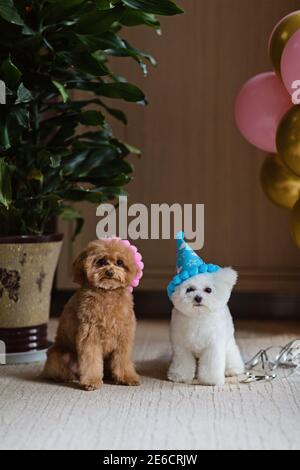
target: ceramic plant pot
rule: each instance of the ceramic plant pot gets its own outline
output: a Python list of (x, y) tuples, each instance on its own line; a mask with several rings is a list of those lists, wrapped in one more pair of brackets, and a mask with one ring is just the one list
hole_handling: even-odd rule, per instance
[[(51, 291), (54, 277), (62, 245), (63, 236), (59, 234), (36, 236), (0, 237), (0, 347), (2, 355), (2, 363), (19, 363), (39, 361), (44, 359), (46, 351), (49, 345), (47, 338), (47, 325), (49, 318)], [(5, 355), (6, 361), (3, 361), (4, 349), (6, 353)]]

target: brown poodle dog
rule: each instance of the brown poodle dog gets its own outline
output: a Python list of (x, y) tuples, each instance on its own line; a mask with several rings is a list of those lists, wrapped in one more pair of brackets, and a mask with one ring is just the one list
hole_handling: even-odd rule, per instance
[(43, 375), (46, 378), (61, 382), (79, 381), (82, 388), (88, 391), (99, 389), (103, 381), (104, 367), (104, 359), (109, 367), (112, 377), (118, 384), (135, 386), (139, 384), (139, 379), (132, 361), (132, 354), (136, 325), (134, 310), (133, 297), (130, 291), (130, 285), (141, 269), (136, 265), (134, 252), (118, 239), (97, 240), (89, 244), (87, 248), (77, 259), (73, 265), (74, 281), (80, 285), (79, 289), (66, 305), (61, 318), (54, 346), (48, 352), (48, 356)]

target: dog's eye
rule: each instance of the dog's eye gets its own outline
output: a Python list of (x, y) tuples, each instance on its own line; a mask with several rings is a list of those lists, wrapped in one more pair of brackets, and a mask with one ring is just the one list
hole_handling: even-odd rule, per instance
[(195, 291), (195, 288), (194, 287), (190, 287), (188, 288), (187, 288), (186, 292), (187, 294)]
[(212, 292), (212, 289), (208, 287), (209, 288), (207, 288), (203, 291), (209, 294), (213, 293)]
[(125, 266), (123, 261), (120, 259), (118, 259), (116, 264), (118, 265), (116, 266), (123, 267)]
[(108, 265), (108, 262), (106, 258), (102, 258), (98, 260), (97, 259), (96, 265), (101, 267), (104, 266)]

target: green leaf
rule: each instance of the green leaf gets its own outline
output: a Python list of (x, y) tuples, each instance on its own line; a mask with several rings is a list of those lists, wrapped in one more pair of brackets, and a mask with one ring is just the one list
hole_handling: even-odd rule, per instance
[(12, 23), (18, 25), (24, 25), (24, 21), (23, 21), (14, 5), (13, 1), (11, 0), (0, 0), (0, 17), (7, 21), (7, 22)]
[(136, 147), (124, 142), (123, 143), (124, 147), (125, 146), (129, 153), (135, 155), (140, 156), (141, 154), (141, 150)]
[(120, 187), (112, 185), (113, 181), (110, 181), (111, 186), (107, 187), (103, 186), (104, 187), (97, 187), (91, 190), (87, 189), (79, 188), (75, 188), (71, 190), (64, 191), (62, 195), (66, 200), (77, 202), (75, 201), (87, 201), (91, 203), (98, 204), (105, 201), (113, 199), (121, 195), (126, 195), (127, 193)]
[(166, 15), (168, 16), (183, 13), (183, 10), (178, 7), (175, 3), (169, 0), (122, 0), (123, 4), (131, 8), (144, 11), (145, 12), (160, 15)]
[[(89, 131), (84, 133), (79, 136), (78, 137), (79, 141), (77, 145), (77, 148), (95, 148), (98, 144), (102, 143), (109, 144), (112, 136), (111, 132), (106, 130), (105, 131), (101, 130), (102, 131), (95, 130), (97, 131)], [(93, 142), (92, 146), (90, 142), (89, 144), (84, 140), (89, 140)]]
[(68, 124), (76, 125), (78, 121), (78, 113), (74, 111), (73, 113), (71, 107), (70, 112), (60, 113), (56, 113), (47, 119), (46, 119), (41, 122), (41, 126), (43, 127), (47, 127), (47, 132), (49, 132), (49, 128), (52, 129), (57, 126), (62, 126)]
[(33, 36), (37, 33), (34, 30), (27, 25), (25, 24), (22, 29), (22, 34), (26, 36)]
[(82, 214), (72, 207), (68, 206), (64, 206), (61, 215), (64, 220), (69, 221), (75, 220), (76, 221), (76, 225), (74, 234), (72, 240), (74, 240), (76, 236), (80, 233), (83, 227), (84, 223), (84, 219), (82, 215)]
[(89, 153), (89, 149), (85, 148), (84, 149), (78, 150), (74, 150), (72, 154), (64, 160), (64, 166), (63, 171), (65, 175), (72, 175), (77, 169), (81, 164), (83, 162), (84, 162), (87, 157)]
[(121, 23), (126, 26), (132, 27), (133, 26), (145, 25), (155, 29), (159, 30), (161, 26), (160, 23), (156, 17), (152, 14), (146, 13), (143, 11), (138, 10), (134, 10), (130, 8), (127, 8), (125, 13), (124, 14), (121, 19)]
[[(129, 42), (125, 40), (123, 40), (115, 34), (111, 32), (107, 32), (102, 35), (91, 45), (99, 48), (107, 54), (114, 56), (123, 57), (131, 57), (138, 62), (144, 71), (147, 72), (146, 65), (144, 64), (144, 60), (148, 60), (151, 64), (155, 66), (156, 62), (152, 55), (141, 51), (131, 46)], [(78, 36), (83, 43), (86, 42), (86, 36)]]
[(3, 159), (5, 158), (1, 158), (0, 161), (0, 204), (2, 204), (8, 210), (12, 202), (12, 181), (11, 183), (12, 170), (11, 166)]
[(32, 180), (38, 181), (38, 182), (42, 184), (44, 180), (44, 176), (42, 172), (38, 169), (37, 168), (33, 168), (28, 175), (27, 178), (29, 181)]
[(109, 10), (97, 11), (92, 11), (81, 16), (75, 27), (75, 31), (79, 34), (96, 34), (98, 35), (105, 32), (109, 30), (113, 23), (120, 20), (124, 12), (124, 8), (118, 6)]
[(70, 56), (72, 62), (76, 69), (79, 69), (84, 72), (90, 74), (94, 76), (104, 76), (109, 74), (108, 68), (89, 53), (85, 52), (80, 54), (79, 53), (75, 54), (75, 53)]
[(47, 3), (54, 4), (55, 4), (55, 7), (62, 7), (66, 8), (69, 6), (73, 6), (77, 4), (83, 3), (87, 0), (47, 0)]
[(18, 83), (19, 82), (22, 75), (21, 71), (14, 65), (11, 59), (11, 57), (8, 57), (1, 65), (0, 69), (0, 73), (1, 77), (5, 83), (9, 88), (14, 89), (15, 87)]
[(89, 175), (93, 177), (95, 173), (99, 172), (101, 173), (103, 164), (109, 164), (119, 156), (117, 149), (113, 146), (109, 144), (100, 144), (94, 151), (90, 152), (83, 162), (76, 170), (76, 174), (74, 174), (74, 178), (76, 175), (76, 180), (85, 181), (87, 182), (90, 181)]
[(54, 168), (58, 168), (60, 165), (63, 157), (69, 156), (71, 152), (71, 150), (67, 148), (61, 147), (57, 147), (55, 148), (51, 148), (51, 151), (49, 150), (44, 149), (38, 152), (37, 158), (38, 166), (40, 167), (44, 167), (47, 172), (48, 167)]
[(60, 127), (60, 128), (53, 138), (51, 139), (50, 144), (51, 146), (55, 147), (64, 145), (66, 141), (74, 136), (77, 125), (76, 123), (65, 123), (67, 124)]
[(69, 96), (67, 91), (64, 85), (54, 80), (52, 80), (53, 85), (56, 87), (62, 97), (64, 103), (65, 103), (69, 100)]
[[(52, 175), (47, 175), (47, 180), (44, 182), (43, 189), (44, 194), (47, 194), (48, 198), (50, 195), (52, 196), (54, 192), (55, 191), (61, 186), (62, 182), (62, 180), (61, 175), (56, 172)], [(53, 173), (56, 170), (52, 170)]]
[(31, 92), (25, 87), (23, 83), (21, 83), (17, 91), (17, 97), (16, 104), (26, 103), (30, 102), (33, 98), (33, 96)]
[(137, 49), (130, 45), (127, 41), (123, 41), (121, 47), (106, 49), (105, 52), (113, 56), (124, 57), (132, 57), (139, 64), (143, 71), (146, 77), (148, 73), (146, 64), (144, 63), (144, 59), (149, 61), (153, 66), (156, 66), (156, 61), (152, 55), (143, 52)]
[(137, 87), (131, 84), (127, 83), (117, 82), (119, 83), (110, 83), (102, 84), (97, 87), (97, 91), (100, 95), (111, 98), (118, 99), (123, 99), (129, 102), (135, 102), (146, 103), (146, 99), (144, 93)]
[(7, 124), (6, 120), (4, 118), (0, 118), (0, 147), (1, 147), (5, 150), (9, 149), (11, 146), (10, 138), (9, 136)]
[(44, 10), (44, 14), (43, 15), (47, 24), (56, 23), (69, 17), (75, 13), (80, 12), (82, 6), (87, 0), (51, 0), (47, 2), (52, 5), (48, 5)]
[(126, 125), (128, 124), (128, 120), (126, 114), (121, 110), (109, 107), (103, 104), (102, 105), (110, 115), (111, 115), (121, 122)]
[(77, 202), (82, 201), (87, 201), (95, 204), (103, 202), (105, 199), (103, 192), (90, 190), (81, 188), (71, 190), (63, 191), (62, 196), (65, 199), (69, 201)]
[(20, 126), (26, 129), (29, 128), (30, 122), (30, 115), (28, 109), (25, 108), (19, 105), (12, 108), (9, 116), (9, 120), (13, 119), (12, 120), (13, 124), (14, 122), (13, 118), (15, 118), (15, 119)]
[(80, 114), (79, 119), (80, 123), (84, 125), (91, 126), (93, 126), (102, 125), (105, 119), (101, 112), (97, 111), (91, 111), (93, 110), (89, 111), (85, 111)]
[(51, 156), (51, 152), (45, 149), (44, 149), (40, 151), (39, 151), (37, 155), (37, 160), (38, 166), (44, 167), (42, 166), (48, 166)]
[[(107, 178), (111, 179), (121, 175), (119, 174), (128, 174), (132, 173), (133, 169), (129, 162), (122, 159), (118, 159), (114, 158), (107, 162), (103, 162), (103, 164), (93, 165), (93, 171), (88, 173), (85, 167), (85, 174), (81, 173), (79, 177), (82, 182), (90, 182), (96, 185), (99, 181), (99, 178), (103, 179)], [(96, 163), (94, 159), (93, 157), (93, 163)], [(111, 159), (113, 156), (111, 154)]]
[(121, 38), (114, 33), (109, 31), (104, 33), (99, 36), (91, 35), (77, 35), (77, 37), (80, 41), (85, 46), (90, 50), (94, 52), (100, 49), (104, 51), (111, 48), (120, 48), (125, 47), (125, 45)]
[(98, 10), (107, 10), (111, 8), (111, 4), (110, 0), (95, 0), (96, 6)]
[(56, 168), (60, 167), (61, 162), (62, 158), (62, 155), (58, 154), (59, 155), (51, 155), (50, 158), (50, 162), (51, 162), (50, 164), (51, 168)]

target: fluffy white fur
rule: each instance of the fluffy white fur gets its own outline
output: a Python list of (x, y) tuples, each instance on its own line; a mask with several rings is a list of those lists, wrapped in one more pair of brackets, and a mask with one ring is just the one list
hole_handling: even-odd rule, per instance
[(174, 382), (189, 383), (198, 383), (204, 385), (224, 385), (226, 376), (236, 376), (244, 373), (244, 363), (234, 337), (234, 327), (231, 315), (227, 305), (233, 288), (237, 280), (237, 274), (232, 268), (224, 268), (213, 274), (201, 274), (186, 281), (176, 289), (172, 297), (174, 306), (171, 325), (171, 338), (173, 350), (173, 359), (168, 374), (168, 379)]

